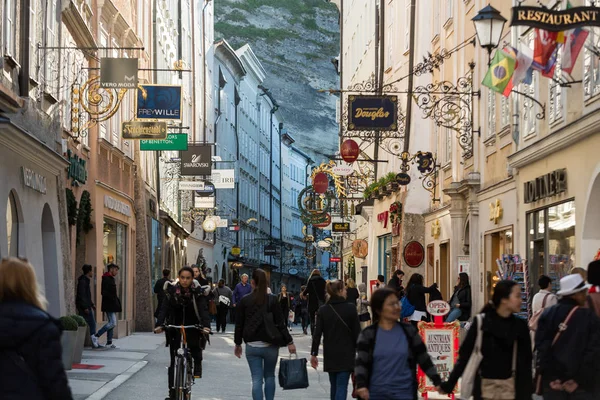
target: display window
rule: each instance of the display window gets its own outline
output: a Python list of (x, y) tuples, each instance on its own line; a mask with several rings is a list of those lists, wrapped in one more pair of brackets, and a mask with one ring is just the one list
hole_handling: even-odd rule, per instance
[(122, 305), (122, 312), (118, 316), (119, 321), (127, 319), (127, 306), (126, 308), (128, 294), (126, 285), (128, 277), (127, 270), (127, 226), (105, 217), (103, 229), (103, 250), (104, 272), (106, 272), (106, 265), (113, 263), (119, 266), (119, 272), (116, 277), (117, 293)]

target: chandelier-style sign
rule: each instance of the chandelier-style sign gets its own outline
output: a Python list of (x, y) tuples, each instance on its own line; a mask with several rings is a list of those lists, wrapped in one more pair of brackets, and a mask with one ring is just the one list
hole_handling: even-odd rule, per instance
[(407, 174), (411, 167), (411, 166), (416, 164), (417, 168), (421, 175), (419, 177), (422, 181), (422, 185), (424, 189), (431, 193), (433, 202), (437, 202), (441, 200), (436, 197), (438, 171), (440, 166), (437, 164), (437, 160), (432, 152), (422, 152), (420, 151), (413, 155), (407, 152), (403, 152), (400, 157), (402, 162), (401, 169), (403, 174)]

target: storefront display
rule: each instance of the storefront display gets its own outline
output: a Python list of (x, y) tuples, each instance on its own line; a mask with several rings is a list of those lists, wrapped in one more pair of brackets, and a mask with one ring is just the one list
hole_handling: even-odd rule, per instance
[(491, 300), (494, 286), (497, 281), (504, 278), (499, 278), (502, 273), (501, 266), (503, 265), (497, 261), (502, 260), (504, 254), (513, 254), (513, 227), (506, 227), (496, 231), (485, 234), (485, 256), (486, 278), (485, 287), (486, 301)]
[[(106, 265), (113, 263), (119, 266), (119, 272), (116, 277), (117, 293), (122, 305), (127, 304), (127, 290), (126, 286), (127, 278), (127, 226), (110, 219), (104, 217), (103, 234), (103, 255), (104, 269), (106, 272)], [(119, 321), (127, 319), (127, 308), (123, 306), (123, 310), (118, 317)]]

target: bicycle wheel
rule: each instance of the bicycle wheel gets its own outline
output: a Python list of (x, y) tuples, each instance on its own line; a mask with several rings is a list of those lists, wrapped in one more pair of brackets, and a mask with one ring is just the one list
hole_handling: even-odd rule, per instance
[(182, 356), (177, 356), (175, 366), (174, 377), (176, 400), (186, 400), (185, 393), (186, 378), (184, 360)]

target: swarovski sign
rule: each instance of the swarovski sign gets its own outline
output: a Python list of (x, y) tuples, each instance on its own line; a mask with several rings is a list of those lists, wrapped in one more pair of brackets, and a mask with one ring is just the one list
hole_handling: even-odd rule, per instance
[(212, 167), (212, 149), (210, 145), (188, 145), (188, 151), (181, 151), (181, 176), (192, 176), (211, 175)]
[(559, 169), (537, 178), (532, 181), (525, 182), (524, 187), (524, 203), (530, 203), (549, 197), (565, 192), (567, 189), (567, 180), (566, 169)]

